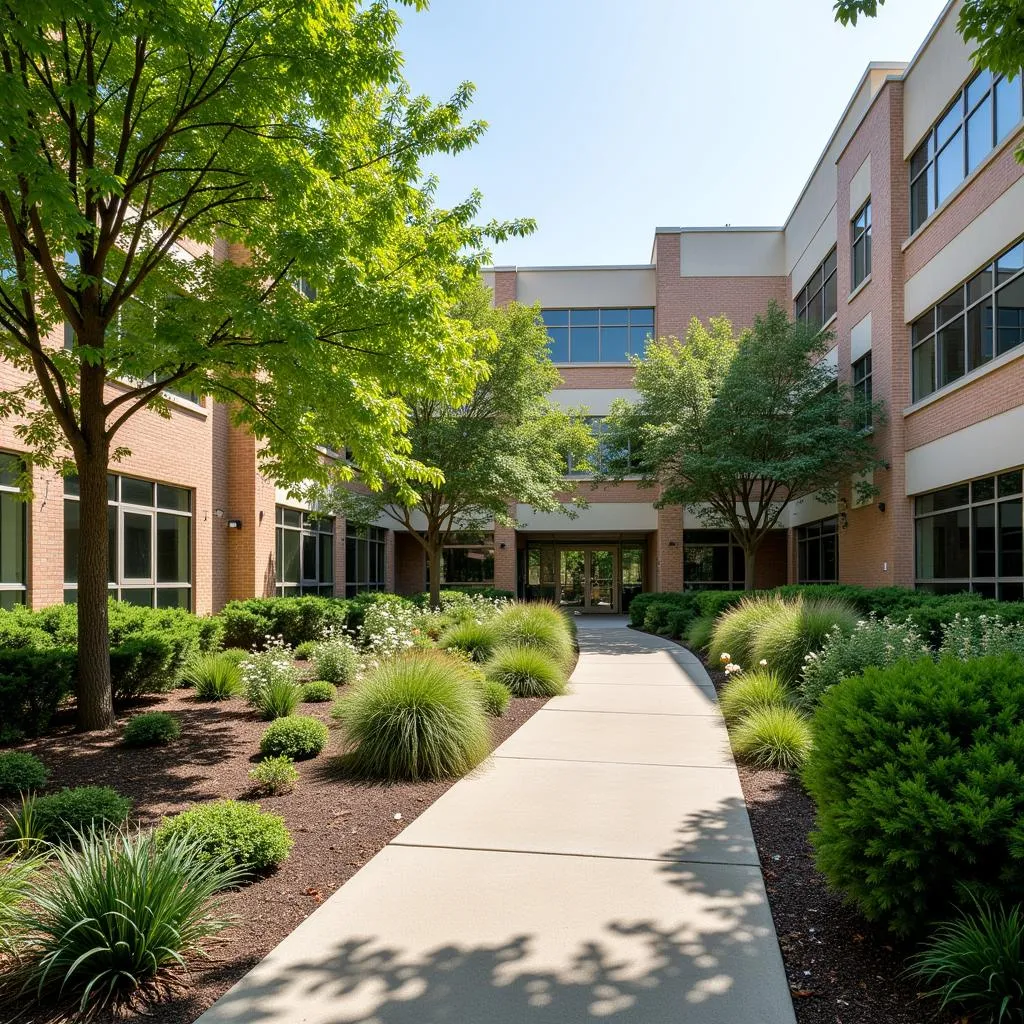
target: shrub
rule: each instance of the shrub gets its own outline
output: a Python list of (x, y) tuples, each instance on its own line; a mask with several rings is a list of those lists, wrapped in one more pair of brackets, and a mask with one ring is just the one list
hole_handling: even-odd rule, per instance
[(298, 676), (294, 667), (291, 650), (278, 640), (270, 642), (264, 651), (250, 654), (240, 665), (247, 700), (266, 718), (271, 719), (291, 714), (299, 702)]
[(141, 747), (165, 744), (175, 739), (180, 735), (181, 727), (177, 718), (169, 713), (157, 711), (137, 715), (130, 719), (123, 732), (122, 741), (126, 746)]
[(643, 627), (648, 608), (655, 603), (671, 605), (677, 608), (689, 609), (692, 614), (697, 614), (697, 595), (692, 592), (644, 592), (633, 597), (629, 604), (628, 612), (630, 625), (639, 628)]
[(354, 679), (360, 667), (360, 656), (352, 642), (339, 634), (331, 637), (315, 645), (311, 658), (316, 678), (338, 685), (346, 684)]
[(181, 813), (164, 819), (155, 832), (157, 843), (161, 848), (183, 837), (194, 844), (194, 854), (199, 861), (221, 861), (248, 874), (273, 868), (288, 857), (293, 841), (281, 816), (261, 811), (258, 804), (231, 800), (222, 801), (194, 805)]
[(256, 783), (258, 788), (271, 795), (278, 795), (291, 791), (299, 778), (299, 773), (290, 757), (282, 755), (263, 758), (249, 773), (249, 777)]
[(505, 685), (495, 680), (486, 679), (479, 684), (482, 703), (487, 714), (492, 717), (502, 717), (511, 699), (511, 692)]
[(505, 608), (495, 616), (493, 623), (500, 644), (527, 647), (543, 652), (563, 666), (569, 667), (575, 654), (570, 626), (564, 613), (554, 604), (542, 602), (511, 605)]
[(830, 632), (838, 628), (844, 636), (854, 631), (857, 621), (857, 614), (848, 604), (832, 599), (799, 600), (796, 604), (783, 604), (762, 623), (754, 638), (752, 657), (754, 661), (766, 660), (769, 666), (788, 685), (795, 685), (799, 680), (809, 654), (820, 650)]
[(328, 741), (328, 729), (322, 722), (310, 716), (290, 715), (278, 718), (269, 725), (261, 738), (260, 749), (265, 756), (285, 756), (295, 760), (304, 760), (315, 756), (323, 750)]
[(336, 705), (335, 713), (342, 724), (351, 749), (350, 765), (357, 774), (380, 779), (432, 779), (462, 775), (484, 759), (489, 751), (489, 731), (482, 705), (472, 686), (460, 672), (458, 662), (436, 652), (411, 653), (382, 663), (356, 684)]
[(301, 703), (319, 703), (333, 701), (337, 695), (336, 687), (330, 682), (323, 680), (315, 680), (303, 684), (300, 688)]
[(911, 960), (911, 970), (925, 985), (933, 986), (928, 994), (941, 998), (941, 1008), (955, 1007), (975, 1020), (1002, 1023), (1024, 1021), (1024, 913), (1019, 905), (1007, 907), (975, 901), (973, 908), (940, 925), (929, 938), (923, 951)]
[(814, 718), (815, 746), (803, 776), (817, 807), (818, 830), (811, 836), (819, 869), (868, 918), (906, 935), (945, 915), (950, 898), (967, 889), (981, 897), (1019, 902), (1024, 893), (1024, 662), (1009, 656), (960, 663), (954, 660), (901, 662), (887, 669), (871, 668), (827, 692)]
[(75, 652), (61, 649), (45, 650), (0, 650), (0, 738), (6, 741), (16, 740), (22, 736), (36, 736), (47, 729), (61, 701), (72, 692), (77, 659)]
[(430, 646), (430, 639), (424, 628), (427, 615), (404, 599), (384, 600), (395, 595), (377, 595), (377, 599), (365, 607), (359, 632), (360, 642), (372, 658), (381, 660), (393, 657), (413, 648)]
[(102, 831), (83, 837), (80, 850), (57, 850), (58, 870), (47, 873), (23, 916), (26, 931), (19, 950), (21, 966), (14, 974), (33, 999), (46, 1003), (72, 998), (78, 1000), (78, 1020), (119, 1005), (143, 1001), (158, 994), (166, 973), (184, 966), (186, 956), (202, 953), (203, 940), (223, 929), (227, 921), (217, 918), (216, 893), (237, 881), (238, 874), (216, 859), (199, 859), (193, 847), (177, 837), (158, 846), (152, 833), (119, 834)]
[(111, 672), (114, 700), (118, 703), (133, 700), (145, 694), (168, 692), (176, 685), (177, 679), (172, 669), (175, 651), (171, 641), (159, 633), (154, 632), (129, 637), (110, 650)]
[(317, 641), (307, 640), (297, 644), (294, 650), (294, 659), (306, 661), (310, 660), (317, 645)]
[(869, 667), (888, 667), (903, 658), (914, 660), (928, 656), (929, 652), (919, 632), (912, 622), (895, 622), (887, 618), (879, 619), (870, 617), (857, 623), (852, 633), (844, 634), (841, 628), (835, 627), (827, 634), (820, 650), (811, 653), (805, 663), (799, 687), (798, 699), (802, 706), (811, 710), (819, 703), (824, 693), (845, 678), (859, 674)]
[(259, 598), (229, 602), (218, 615), (223, 624), (225, 645), (249, 650), (264, 648), (269, 637), (280, 638), (287, 646), (294, 647), (309, 641), (317, 641), (331, 630), (339, 631), (345, 627), (352, 603), (342, 599), (315, 596)]
[(745, 668), (754, 664), (754, 643), (761, 628), (768, 619), (777, 614), (784, 605), (779, 599), (772, 597), (748, 597), (739, 602), (737, 606), (721, 613), (716, 620), (708, 650), (709, 659), (714, 663), (718, 662), (723, 654), (729, 654), (733, 663)]
[(944, 624), (942, 628), (942, 639), (939, 650), (940, 654), (967, 660), (973, 658), (1011, 653), (1024, 655), (1024, 625), (1005, 622), (1001, 616), (984, 614), (971, 618), (965, 617), (958, 612), (950, 622)]
[(499, 648), (485, 669), (488, 678), (503, 685), (516, 697), (553, 697), (565, 692), (565, 678), (563, 669), (556, 661), (542, 650), (518, 645)]
[(454, 625), (444, 632), (440, 638), (439, 645), (443, 650), (457, 650), (463, 652), (476, 662), (485, 662), (490, 658), (498, 644), (498, 631), (490, 621), (478, 622), (474, 620), (468, 620)]
[(130, 812), (133, 803), (108, 786), (82, 786), (73, 788), (66, 788), (57, 793), (23, 800), (21, 809), (12, 815), (12, 829), (19, 838), (28, 832), (33, 837), (51, 844), (59, 844), (73, 842), (85, 831), (108, 825), (118, 826), (124, 823)]
[(30, 753), (17, 751), (0, 752), (0, 796), (6, 796), (32, 792), (44, 786), (48, 777), (48, 772), (42, 761)]
[(231, 647), (218, 652), (219, 656), (229, 660), (234, 664), (239, 666), (251, 656), (252, 651), (236, 647)]
[(36, 650), (51, 649), (56, 646), (53, 637), (41, 627), (31, 613), (26, 610), (21, 605), (11, 611), (0, 610), (0, 649), (7, 650)]
[(731, 723), (743, 720), (753, 712), (768, 707), (785, 707), (791, 703), (788, 689), (775, 672), (759, 669), (733, 675), (725, 685), (720, 694), (720, 708), (727, 722)]
[(795, 708), (786, 705), (762, 707), (752, 710), (735, 728), (731, 734), (732, 747), (739, 758), (758, 767), (788, 771), (799, 769), (804, 763), (812, 746), (812, 733), (810, 723)]
[(189, 685), (194, 687), (197, 699), (207, 701), (220, 701), (230, 699), (239, 695), (243, 687), (240, 663), (227, 652), (202, 654), (192, 659), (185, 667), (182, 678)]
[(703, 615), (691, 620), (685, 632), (686, 645), (693, 650), (701, 652), (707, 651), (711, 643), (716, 621), (712, 616)]

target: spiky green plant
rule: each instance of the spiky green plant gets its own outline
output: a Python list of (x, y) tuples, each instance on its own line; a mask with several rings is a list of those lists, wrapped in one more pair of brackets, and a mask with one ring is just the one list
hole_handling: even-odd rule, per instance
[(777, 674), (765, 669), (750, 671), (739, 673), (731, 677), (722, 690), (719, 698), (721, 710), (727, 722), (732, 723), (741, 721), (755, 711), (767, 707), (784, 707), (790, 704), (790, 693)]
[(251, 698), (254, 705), (265, 719), (271, 720), (291, 716), (301, 699), (301, 688), (293, 681), (281, 675), (271, 679)]
[(763, 622), (754, 639), (752, 654), (754, 662), (764, 659), (787, 685), (796, 685), (800, 680), (808, 654), (821, 650), (830, 634), (837, 629), (844, 635), (851, 634), (857, 625), (858, 614), (852, 607), (840, 600), (824, 598), (783, 604)]
[(509, 705), (511, 698), (511, 693), (505, 685), (495, 680), (486, 679), (478, 684), (481, 701), (487, 714), (492, 717), (501, 717)]
[(685, 638), (687, 646), (693, 650), (703, 652), (707, 650), (711, 643), (716, 621), (714, 615), (706, 615), (694, 619), (687, 628)]
[(43, 860), (35, 857), (0, 857), (0, 954), (12, 952), (22, 937), (19, 914), (19, 909), (33, 890), (36, 883), (36, 874)]
[(553, 697), (565, 692), (565, 673), (560, 663), (542, 650), (522, 645), (510, 645), (498, 649), (485, 668), (487, 678), (502, 684), (516, 697)]
[(734, 606), (721, 613), (715, 622), (708, 648), (709, 661), (714, 666), (718, 666), (723, 656), (728, 655), (731, 662), (747, 669), (756, 663), (753, 654), (755, 641), (764, 624), (784, 607), (783, 602), (778, 597), (747, 597)]
[(197, 699), (207, 701), (220, 701), (230, 699), (239, 695), (243, 688), (241, 671), (239, 665), (244, 658), (238, 658), (229, 651), (199, 655), (187, 662), (182, 675), (183, 682), (194, 688)]
[(454, 624), (442, 634), (439, 641), (439, 647), (444, 650), (455, 650), (463, 652), (476, 662), (486, 662), (492, 655), (499, 642), (498, 633), (492, 621), (478, 622), (471, 619)]
[(528, 647), (541, 651), (567, 668), (571, 663), (575, 654), (572, 629), (566, 616), (556, 605), (546, 602), (533, 602), (508, 605), (493, 618), (492, 623), (500, 645)]
[(764, 768), (786, 771), (795, 771), (802, 767), (810, 751), (813, 741), (811, 726), (806, 718), (792, 706), (768, 706), (753, 711), (734, 728), (731, 734), (732, 747), (738, 758), (747, 763)]

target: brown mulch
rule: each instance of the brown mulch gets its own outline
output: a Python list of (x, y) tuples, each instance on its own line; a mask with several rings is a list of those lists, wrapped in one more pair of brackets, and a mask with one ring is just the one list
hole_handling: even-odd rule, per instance
[[(165, 710), (179, 717), (183, 735), (165, 747), (130, 749), (118, 744), (119, 732), (81, 736), (68, 729), (21, 746), (42, 758), (51, 772), (48, 790), (80, 785), (109, 785), (135, 800), (134, 820), (148, 826), (194, 802), (220, 798), (257, 799), (263, 809), (283, 815), (295, 841), (291, 854), (276, 872), (225, 896), (223, 912), (239, 919), (210, 950), (211, 960), (193, 963), (185, 992), (148, 1010), (144, 1018), (164, 1024), (189, 1024), (456, 781), (372, 785), (339, 777), (330, 752), (340, 744), (335, 730), (327, 752), (297, 765), (301, 778), (291, 794), (255, 797), (248, 773), (258, 759), (259, 740), (267, 725), (241, 700), (213, 703), (198, 703), (189, 690), (177, 690), (136, 710)], [(513, 733), (546, 703), (544, 698), (513, 699), (503, 717), (492, 722), (495, 746)], [(296, 713), (312, 715), (331, 725), (330, 703), (300, 705)]]

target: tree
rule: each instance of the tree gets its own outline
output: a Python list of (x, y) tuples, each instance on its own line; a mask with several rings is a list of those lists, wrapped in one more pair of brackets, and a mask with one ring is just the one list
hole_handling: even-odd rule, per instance
[[(609, 417), (611, 448), (623, 452), (632, 445), (631, 466), (650, 484), (661, 485), (659, 504), (696, 507), (705, 521), (729, 529), (745, 553), (745, 589), (752, 589), (758, 548), (790, 503), (809, 494), (833, 500), (840, 481), (881, 465), (865, 422), (881, 423), (883, 408), (860, 399), (821, 362), (832, 337), (810, 325), (792, 322), (774, 301), (750, 329), (737, 339), (727, 318), (712, 318), (706, 326), (694, 317), (689, 326), (685, 344), (671, 338), (649, 343), (644, 359), (634, 358), (637, 402), (616, 402)], [(854, 483), (859, 494), (874, 494), (874, 488), (862, 477)], [(611, 470), (620, 477), (627, 470), (622, 456)]]
[[(346, 465), (323, 457), (325, 449), (352, 448), (370, 487), (399, 468), (408, 479), (436, 480), (436, 472), (410, 458), (404, 396), (461, 400), (477, 373), (475, 330), (447, 313), (458, 287), (477, 274), (486, 240), (529, 229), (527, 221), (475, 227), (479, 195), (447, 211), (433, 207), (434, 182), (420, 174), (424, 154), (460, 151), (476, 140), (485, 126), (462, 120), (473, 89), (466, 84), (440, 106), (409, 93), (394, 42), (399, 20), (387, 0), (268, 0), (254, 5), (241, 0), (54, 0), (6, 5), (0, 18), (0, 215), (0, 356), (21, 374), (0, 398), (0, 415), (12, 417), (36, 464), (78, 473), (80, 497), (78, 726), (87, 730), (112, 724), (107, 618), (106, 476), (124, 423), (145, 408), (166, 413), (165, 390), (182, 388), (231, 405), (235, 420), (261, 439), (264, 471), (282, 481), (346, 474)], [(222, 259), (229, 243), (240, 258)]]
[(553, 407), (547, 396), (561, 379), (548, 354), (548, 339), (536, 309), (515, 303), (492, 309), (490, 291), (480, 283), (469, 291), (455, 313), (477, 328), (476, 357), (487, 367), (472, 393), (463, 403), (424, 396), (410, 403), (411, 456), (419, 463), (439, 469), (441, 475), (418, 486), (413, 494), (399, 477), (374, 494), (337, 489), (327, 503), (359, 523), (386, 516), (413, 536), (426, 553), (432, 606), (438, 606), (444, 546), (453, 533), (485, 530), (491, 522), (514, 526), (508, 503), (518, 501), (542, 511), (572, 512), (579, 495), (564, 504), (560, 496), (571, 489), (565, 478), (568, 457), (586, 469), (586, 457), (595, 447), (594, 439), (582, 416)]

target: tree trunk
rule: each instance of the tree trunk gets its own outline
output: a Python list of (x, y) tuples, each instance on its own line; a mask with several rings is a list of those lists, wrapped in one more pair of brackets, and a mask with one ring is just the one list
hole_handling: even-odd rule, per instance
[(429, 539), (427, 546), (427, 556), (430, 582), (429, 589), (429, 597), (431, 610), (439, 610), (441, 606), (440, 600), (442, 557), (442, 546), (439, 540)]
[(755, 589), (755, 583), (754, 585), (757, 548), (755, 545), (752, 549), (748, 550), (744, 547), (745, 565), (745, 569), (744, 590), (748, 592)]

